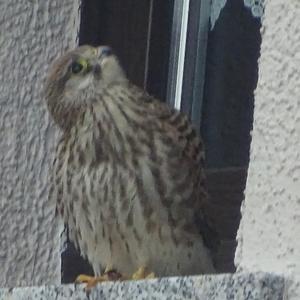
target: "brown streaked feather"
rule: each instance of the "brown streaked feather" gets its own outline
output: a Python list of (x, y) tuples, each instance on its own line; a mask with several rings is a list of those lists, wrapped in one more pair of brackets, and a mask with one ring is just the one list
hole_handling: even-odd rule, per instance
[(204, 147), (202, 141), (196, 132), (192, 124), (184, 113), (178, 111), (169, 107), (165, 104), (156, 99), (145, 92), (138, 87), (133, 85), (129, 86), (133, 93), (138, 95), (137, 100), (143, 102), (147, 105), (147, 113), (152, 112), (155, 117), (156, 117), (160, 124), (160, 129), (171, 139), (174, 146), (178, 146), (181, 150), (184, 157), (189, 159), (196, 165), (200, 165), (201, 162), (203, 162), (205, 154), (204, 151)]
[[(157, 118), (160, 123), (160, 128), (170, 140), (170, 144), (177, 149), (179, 148), (183, 156), (182, 158), (190, 161), (191, 165), (198, 174), (199, 185), (203, 195), (192, 199), (192, 203), (186, 203), (195, 207), (195, 221), (191, 221), (197, 223), (197, 229), (201, 232), (204, 241), (207, 246), (217, 252), (219, 245), (219, 235), (215, 229), (212, 221), (206, 212), (206, 205), (208, 204), (209, 198), (208, 194), (205, 192), (206, 188), (206, 178), (204, 172), (203, 173), (205, 154), (204, 145), (192, 124), (184, 113), (168, 107), (163, 103), (146, 93), (138, 87), (131, 85), (130, 87), (133, 91), (135, 93), (139, 95), (138, 100), (144, 102)], [(157, 176), (157, 181), (158, 189), (160, 190), (162, 179)], [(186, 223), (186, 227), (190, 226), (190, 233), (194, 230), (190, 223)], [(179, 185), (178, 188), (178, 193), (184, 188)], [(171, 202), (167, 205), (170, 206)]]

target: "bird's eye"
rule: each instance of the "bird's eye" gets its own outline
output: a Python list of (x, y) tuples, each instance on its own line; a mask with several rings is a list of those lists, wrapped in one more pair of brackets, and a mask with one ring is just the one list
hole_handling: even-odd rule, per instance
[(71, 72), (74, 74), (78, 74), (88, 69), (88, 64), (86, 60), (82, 59), (79, 59), (75, 61), (71, 64)]
[(73, 62), (75, 63), (72, 63), (71, 67), (72, 73), (77, 74), (81, 72), (83, 68), (83, 65), (77, 62)]

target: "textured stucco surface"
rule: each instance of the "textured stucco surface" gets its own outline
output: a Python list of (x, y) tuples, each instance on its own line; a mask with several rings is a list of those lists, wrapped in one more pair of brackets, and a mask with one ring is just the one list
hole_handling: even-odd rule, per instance
[(236, 255), (236, 263), (239, 270), (249, 270), (274, 271), (290, 276), (286, 286), (289, 299), (300, 299), (299, 279), (300, 275), (300, 5), (300, 1), (270, 0), (265, 2), (265, 15), (263, 20), (261, 54), (259, 65), (259, 78), (255, 98), (254, 122), (249, 171), (245, 194), (245, 201), (242, 207), (242, 220), (238, 234), (238, 247)]
[(79, 2), (72, 0), (0, 0), (0, 63), (1, 67), (0, 74), (0, 195), (1, 202), (0, 217), (0, 286), (33, 285), (51, 283), (56, 283), (60, 281), (60, 263), (58, 231), (54, 229), (54, 214), (53, 203), (48, 203), (47, 198), (48, 191), (47, 186), (48, 166), (52, 156), (53, 141), (57, 135), (47, 113), (41, 93), (42, 84), (49, 62), (67, 48), (74, 47), (76, 41), (79, 16)]
[(51, 299), (62, 300), (71, 299), (75, 300), (118, 299), (126, 300), (143, 299), (171, 299), (178, 300), (191, 299), (206, 300), (210, 299), (217, 300), (283, 300), (284, 278), (270, 274), (257, 273), (255, 274), (221, 275), (213, 276), (203, 276), (172, 278), (166, 278), (154, 280), (114, 283), (103, 283), (92, 290), (88, 297), (82, 286), (67, 285), (61, 286), (45, 286), (29, 288), (4, 289), (0, 290), (0, 300), (46, 300)]

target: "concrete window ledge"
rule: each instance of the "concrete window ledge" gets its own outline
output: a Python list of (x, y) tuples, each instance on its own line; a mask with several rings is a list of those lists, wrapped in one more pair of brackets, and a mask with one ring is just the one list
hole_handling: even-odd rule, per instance
[(57, 286), (22, 287), (18, 288), (6, 288), (0, 289), (0, 299), (7, 300), (40, 300), (53, 299), (57, 300), (78, 299), (87, 299), (91, 300), (106, 299), (126, 299), (130, 300), (137, 299), (191, 299), (206, 300), (210, 299), (221, 300), (262, 300), (266, 299), (275, 300), (283, 300), (284, 278), (274, 274), (268, 273), (240, 273), (236, 274), (230, 274), (203, 276), (181, 277), (166, 278), (143, 281), (138, 281), (111, 283), (106, 283), (99, 285), (91, 291), (88, 297), (82, 286), (74, 286), (73, 284)]

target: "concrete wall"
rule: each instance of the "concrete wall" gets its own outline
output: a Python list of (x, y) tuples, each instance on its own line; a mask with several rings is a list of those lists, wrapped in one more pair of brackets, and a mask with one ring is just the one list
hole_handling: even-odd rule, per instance
[(0, 268), (0, 286), (13, 286), (60, 282), (60, 260), (58, 232), (54, 230), (54, 216), (53, 203), (47, 203), (48, 184), (47, 177), (49, 162), (51, 161), (53, 142), (56, 135), (46, 110), (41, 91), (43, 81), (49, 62), (60, 53), (75, 45), (79, 20), (78, 11), (79, 5), (78, 1), (68, 0), (1, 0), (0, 5), (0, 109), (0, 126), (1, 130), (0, 147)]
[(263, 20), (261, 54), (259, 65), (259, 77), (255, 100), (253, 137), (252, 141), (250, 163), (245, 194), (246, 199), (242, 208), (242, 220), (238, 234), (238, 249), (236, 255), (236, 262), (238, 270), (261, 271), (272, 271), (291, 275), (290, 286), (287, 291), (289, 299), (300, 299), (300, 165), (300, 2), (296, 0), (270, 0), (265, 2), (265, 15)]

